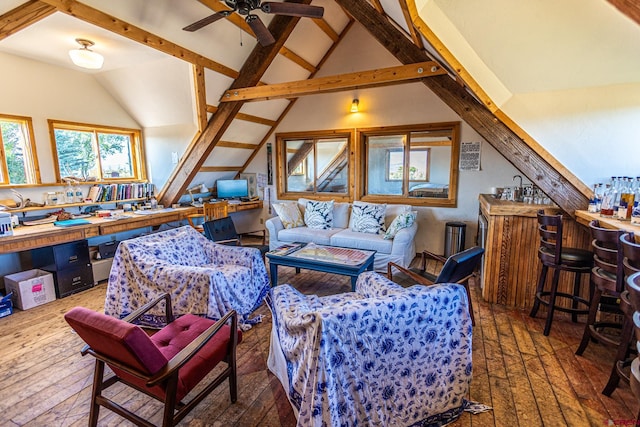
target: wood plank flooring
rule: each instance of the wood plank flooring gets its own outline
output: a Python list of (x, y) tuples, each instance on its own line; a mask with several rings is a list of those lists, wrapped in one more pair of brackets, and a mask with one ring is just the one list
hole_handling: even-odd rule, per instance
[[(600, 393), (608, 378), (615, 349), (592, 342), (582, 357), (573, 355), (582, 334), (583, 323), (574, 324), (559, 316), (554, 322), (550, 338), (542, 335), (544, 308), (534, 320), (525, 312), (483, 302), (478, 289), (472, 284), (476, 323), (473, 339), (474, 372), (469, 398), (493, 407), (492, 411), (476, 415), (465, 414), (451, 426), (598, 426), (631, 425), (639, 406), (627, 385), (621, 384), (610, 399)], [(106, 284), (89, 290), (24, 312), (20, 311), (0, 320), (0, 426), (82, 426), (87, 425), (93, 358), (80, 356), (81, 341), (64, 322), (62, 315), (77, 304), (99, 311), (103, 308)], [(295, 419), (280, 383), (266, 368), (271, 320), (269, 310), (264, 305), (257, 311), (264, 316), (264, 321), (248, 331), (238, 349), (239, 383), (239, 401), (231, 405), (226, 382), (216, 390), (180, 424), (186, 426), (295, 426)], [(281, 282), (289, 282), (303, 292), (325, 295), (350, 290), (349, 278), (304, 270), (299, 276), (285, 267), (280, 275)], [(159, 424), (161, 417), (160, 404), (117, 385), (110, 394)], [(99, 426), (130, 425), (115, 415), (102, 408)]]

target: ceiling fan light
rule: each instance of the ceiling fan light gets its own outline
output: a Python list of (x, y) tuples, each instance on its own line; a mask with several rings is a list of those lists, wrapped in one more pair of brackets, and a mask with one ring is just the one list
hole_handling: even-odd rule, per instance
[(69, 55), (73, 63), (77, 66), (88, 69), (98, 69), (102, 68), (104, 61), (104, 57), (98, 53), (94, 52), (88, 48), (94, 44), (92, 41), (84, 39), (75, 39), (81, 46), (80, 48), (71, 50), (69, 51)]

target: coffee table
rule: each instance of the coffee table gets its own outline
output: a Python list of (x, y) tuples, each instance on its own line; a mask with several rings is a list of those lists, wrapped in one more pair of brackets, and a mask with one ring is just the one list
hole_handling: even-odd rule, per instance
[(272, 287), (277, 285), (277, 272), (279, 266), (295, 267), (297, 274), (301, 269), (305, 269), (350, 276), (352, 289), (354, 292), (356, 280), (359, 274), (367, 270), (372, 271), (376, 251), (362, 250), (338, 247), (318, 245), (311, 243), (306, 245), (300, 244), (300, 248), (290, 247), (285, 250), (276, 249), (266, 254), (269, 261), (270, 274)]

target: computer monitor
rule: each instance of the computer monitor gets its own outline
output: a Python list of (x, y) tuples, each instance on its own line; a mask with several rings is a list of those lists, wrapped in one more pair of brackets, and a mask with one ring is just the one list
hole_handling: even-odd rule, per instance
[(248, 197), (248, 182), (246, 179), (230, 180), (225, 180), (219, 179), (216, 181), (217, 189), (217, 198), (222, 199), (233, 199), (245, 197)]

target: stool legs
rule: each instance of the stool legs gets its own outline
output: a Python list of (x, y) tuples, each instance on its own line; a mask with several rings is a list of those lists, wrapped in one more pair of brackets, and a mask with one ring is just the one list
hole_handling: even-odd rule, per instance
[[(572, 313), (572, 322), (577, 322), (577, 316), (580, 314), (587, 314), (590, 310), (578, 310), (578, 303), (587, 304), (589, 303), (579, 296), (581, 280), (581, 276), (579, 272), (574, 272), (575, 276), (573, 286), (573, 295), (566, 293), (558, 292), (558, 288), (561, 269), (554, 268), (551, 286), (549, 291), (544, 291), (544, 287), (549, 266), (543, 264), (538, 282), (536, 294), (530, 317), (535, 317), (541, 303), (547, 306), (547, 316), (543, 333), (546, 337), (549, 335), (555, 311), (557, 310)], [(556, 301), (558, 297), (567, 298), (572, 299), (571, 308), (565, 308), (556, 306)], [(548, 296), (548, 300), (542, 298)]]
[(615, 360), (613, 364), (609, 379), (602, 392), (605, 396), (610, 396), (617, 386), (621, 378), (628, 382), (629, 379), (624, 372), (623, 368), (628, 365), (627, 360), (630, 354), (630, 345), (634, 336), (634, 323), (631, 318), (633, 311), (626, 295), (623, 295), (620, 302), (622, 310), (625, 314), (620, 340), (617, 350)]
[(588, 317), (581, 342), (575, 354), (581, 356), (592, 338), (590, 326), (595, 324), (598, 308), (601, 299), (602, 291), (598, 288), (596, 288), (592, 296), (591, 301)]

